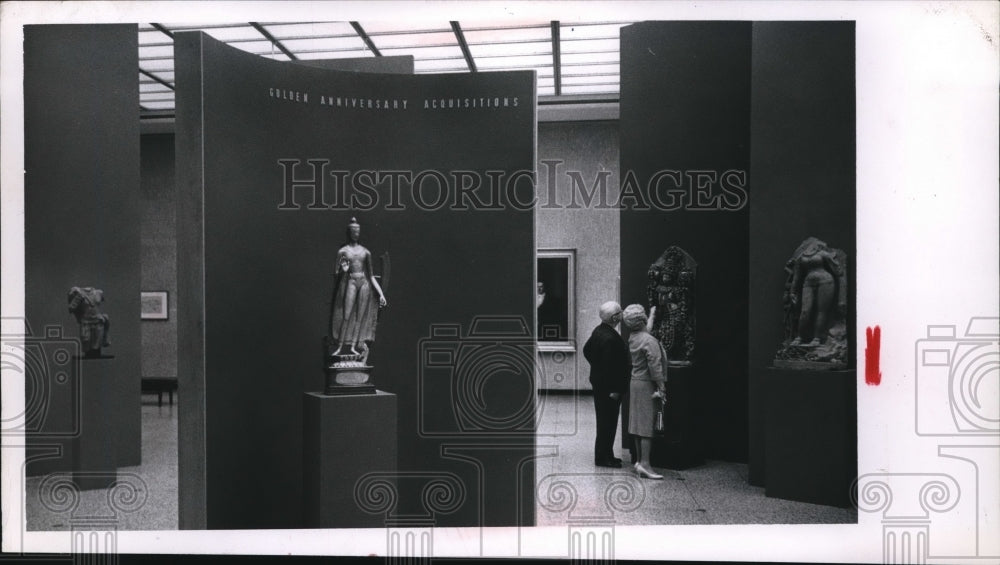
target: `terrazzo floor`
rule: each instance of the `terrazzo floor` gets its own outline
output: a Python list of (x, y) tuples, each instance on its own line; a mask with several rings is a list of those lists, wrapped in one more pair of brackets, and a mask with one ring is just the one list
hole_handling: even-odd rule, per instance
[(704, 465), (681, 471), (654, 468), (664, 480), (639, 479), (631, 468), (628, 453), (622, 454), (619, 446), (620, 438), (616, 438), (615, 453), (625, 461), (623, 469), (600, 468), (593, 465), (593, 445), (595, 429), (593, 399), (588, 395), (559, 395), (539, 395), (540, 416), (536, 444), (539, 457), (537, 461), (536, 516), (538, 526), (563, 525), (570, 521), (593, 519), (609, 519), (620, 525), (781, 524), (820, 524), (857, 523), (857, 509), (818, 505), (765, 497), (764, 488), (749, 485), (747, 464), (706, 460)]
[[(52, 503), (53, 494), (39, 491), (43, 477), (27, 477), (24, 490), (28, 531), (51, 530), (70, 530), (74, 521), (90, 521), (87, 517), (109, 517), (118, 530), (174, 530), (178, 527), (177, 486), (178, 482), (177, 451), (177, 394), (174, 395), (174, 404), (170, 406), (164, 393), (162, 406), (158, 406), (157, 395), (142, 395), (141, 417), (142, 421), (142, 465), (118, 468), (119, 481), (131, 486), (111, 493), (120, 498), (115, 505), (127, 511), (116, 511), (109, 503), (109, 489), (98, 489), (79, 491), (79, 501), (75, 508), (66, 509)], [(43, 503), (43, 495), (50, 503)]]
[[(536, 443), (536, 517), (538, 526), (554, 526), (587, 519), (611, 520), (620, 525), (857, 523), (857, 510), (796, 502), (766, 497), (763, 488), (748, 485), (746, 464), (715, 461), (684, 471), (655, 469), (665, 477), (661, 482), (638, 478), (627, 463), (623, 469), (595, 468), (592, 457), (594, 431), (593, 402), (589, 395), (543, 395), (538, 396), (539, 426)], [(156, 396), (142, 396), (142, 466), (121, 468), (118, 477), (126, 476), (136, 489), (131, 511), (115, 514), (118, 530), (177, 530), (177, 403), (158, 406)], [(108, 513), (108, 490), (84, 490), (75, 509), (57, 511), (41, 503), (40, 477), (29, 477), (24, 489), (28, 530), (69, 530), (74, 516), (97, 516)]]

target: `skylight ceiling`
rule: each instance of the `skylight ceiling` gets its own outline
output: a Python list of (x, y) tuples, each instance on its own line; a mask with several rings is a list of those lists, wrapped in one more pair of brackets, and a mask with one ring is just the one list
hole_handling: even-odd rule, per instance
[(632, 22), (575, 22), (571, 24), (549, 21), (529, 21), (497, 23), (473, 21), (412, 24), (361, 21), (356, 22), (258, 22), (202, 25), (158, 23), (139, 24), (139, 49), (140, 111), (146, 114), (172, 113), (174, 109), (173, 33), (181, 31), (199, 30), (236, 48), (265, 57), (285, 61), (412, 55), (417, 74), (514, 70), (537, 70), (539, 96), (580, 95), (619, 95), (619, 28)]

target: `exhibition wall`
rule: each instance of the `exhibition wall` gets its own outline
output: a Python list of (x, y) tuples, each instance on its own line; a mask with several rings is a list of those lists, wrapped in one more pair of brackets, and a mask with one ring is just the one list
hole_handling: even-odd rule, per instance
[[(850, 367), (854, 364), (855, 194), (854, 29), (852, 22), (647, 22), (623, 28), (621, 114), (623, 195), (628, 185), (627, 171), (636, 173), (636, 191), (652, 201), (625, 200), (621, 223), (622, 302), (645, 302), (646, 269), (668, 245), (679, 245), (698, 261), (695, 304), (697, 328), (695, 362), (699, 385), (695, 406), (705, 457), (749, 461), (750, 482), (765, 485), (767, 395), (763, 372), (771, 366), (783, 333), (785, 264), (802, 241), (812, 235), (845, 252), (848, 258), (848, 335)], [(854, 469), (855, 399), (852, 387), (837, 407), (830, 406), (850, 427), (835, 433), (851, 446), (838, 456)]]
[(183, 298), (177, 295), (177, 270), (176, 194), (174, 160), (174, 136), (170, 134), (145, 135), (141, 136), (140, 154), (141, 166), (141, 286), (143, 291), (166, 291), (168, 295), (167, 320), (146, 320), (141, 323), (142, 378), (177, 378), (177, 300)]
[[(348, 73), (275, 62), (232, 49), (200, 33), (178, 33), (174, 39), (177, 74), (178, 294), (180, 405), (180, 523), (182, 528), (280, 528), (302, 526), (303, 394), (323, 389), (322, 339), (326, 335), (336, 255), (352, 215), (362, 224), (361, 242), (374, 253), (376, 274), (386, 275), (376, 258), (387, 252), (391, 255), (391, 275), (370, 363), (379, 389), (398, 395), (398, 470), (435, 477), (456, 477), (466, 489), (452, 506), (437, 508), (437, 526), (512, 525), (533, 523), (534, 452), (533, 305), (534, 283), (534, 213), (532, 209), (535, 129), (535, 74), (527, 72), (413, 76)], [(386, 200), (390, 181), (352, 173), (362, 171), (442, 171), (445, 196), (458, 198), (453, 171), (467, 171), (484, 182), (477, 199), (499, 196), (501, 207), (483, 212), (445, 204), (438, 207), (439, 179), (430, 172), (416, 191), (405, 187)], [(399, 514), (421, 505), (420, 486), (400, 481)], [(357, 450), (377, 448), (379, 438), (354, 429)], [(475, 365), (485, 356), (501, 366), (484, 379)], [(431, 349), (450, 352), (448, 363), (437, 357), (423, 355)], [(326, 179), (322, 195), (312, 181)]]
[[(540, 352), (540, 372), (545, 378), (538, 386), (547, 390), (589, 390), (590, 365), (576, 352), (581, 350), (594, 327), (600, 322), (597, 312), (601, 303), (618, 299), (619, 247), (619, 213), (614, 205), (619, 195), (619, 129), (616, 121), (542, 123), (538, 124), (538, 206), (536, 210), (536, 244), (539, 249), (575, 250), (575, 281), (573, 285), (575, 309), (574, 351)], [(588, 204), (586, 197), (596, 190), (593, 201)], [(603, 198), (607, 205), (600, 205)]]
[[(32, 333), (28, 345), (36, 345), (41, 364), (29, 367), (26, 385), (29, 431), (42, 431), (28, 435), (27, 458), (44, 457), (28, 465), (29, 475), (69, 470), (72, 465), (72, 438), (87, 431), (80, 429), (81, 410), (102, 410), (100, 417), (113, 419), (116, 430), (114, 445), (119, 466), (140, 464), (140, 411), (139, 252), (139, 140), (137, 58), (137, 29), (135, 25), (24, 26), (25, 276), (25, 314)], [(102, 352), (115, 358), (99, 364), (105, 373), (98, 375), (95, 361), (82, 363), (82, 378), (104, 378), (114, 383), (111, 398), (82, 398), (78, 381), (69, 377), (68, 366), (77, 362), (59, 352), (79, 352), (79, 327), (67, 306), (67, 293), (72, 286), (101, 288), (104, 292), (103, 310), (111, 319), (110, 346)]]
[[(764, 431), (767, 418), (763, 371), (772, 364), (783, 330), (782, 297), (786, 280), (784, 266), (803, 239), (814, 236), (847, 254), (848, 293), (847, 334), (849, 369), (855, 366), (856, 305), (854, 294), (856, 275), (855, 78), (854, 22), (757, 22), (753, 23), (752, 128), (751, 160), (750, 235), (749, 323), (750, 411), (750, 483), (763, 485), (766, 454)], [(848, 404), (855, 404), (855, 392), (851, 386)], [(854, 426), (848, 433), (852, 446), (856, 435)]]
[[(748, 211), (739, 199), (739, 174), (749, 170), (750, 124), (751, 22), (646, 22), (621, 29), (621, 175), (634, 173), (636, 182), (631, 189), (627, 178), (622, 178), (621, 253), (622, 304), (639, 303), (648, 306), (646, 292), (648, 267), (672, 244), (681, 247), (698, 262), (695, 287), (696, 349), (694, 353), (696, 440), (706, 458), (746, 461), (748, 311)], [(723, 179), (729, 171), (738, 176)], [(638, 197), (627, 197), (629, 189)]]

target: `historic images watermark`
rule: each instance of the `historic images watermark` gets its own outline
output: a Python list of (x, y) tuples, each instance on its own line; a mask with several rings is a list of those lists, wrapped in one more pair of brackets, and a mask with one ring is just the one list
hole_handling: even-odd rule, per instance
[[(578, 170), (561, 170), (562, 160), (542, 160), (542, 173), (547, 180), (547, 188), (539, 194), (535, 171), (475, 170), (343, 170), (330, 168), (331, 159), (323, 158), (277, 160), (281, 180), (277, 210), (339, 210), (370, 211), (375, 209), (436, 211), (444, 209), (458, 211), (486, 211), (548, 209), (624, 209), (668, 212), (681, 210), (700, 211), (739, 211), (748, 204), (747, 173), (742, 170), (659, 170), (650, 175), (644, 184), (633, 170), (626, 171), (616, 191), (609, 186), (611, 171), (600, 171), (591, 180)], [(569, 196), (560, 198), (558, 183), (564, 177), (569, 184)]]

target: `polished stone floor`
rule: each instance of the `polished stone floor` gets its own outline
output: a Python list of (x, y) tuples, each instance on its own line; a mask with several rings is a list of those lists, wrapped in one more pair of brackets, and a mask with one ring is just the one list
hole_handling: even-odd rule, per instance
[[(631, 468), (611, 469), (594, 467), (592, 457), (594, 426), (592, 397), (586, 395), (542, 395), (538, 397), (539, 419), (536, 501), (538, 526), (561, 525), (576, 521), (598, 520), (623, 525), (857, 523), (857, 510), (794, 502), (766, 497), (763, 488), (748, 485), (746, 464), (712, 461), (686, 471), (656, 470), (666, 477), (661, 482), (637, 478)], [(120, 503), (132, 511), (113, 514), (118, 530), (171, 530), (177, 528), (177, 403), (158, 406), (156, 395), (142, 397), (142, 466), (121, 468), (118, 477), (135, 486), (137, 498)], [(28, 530), (70, 530), (74, 517), (109, 515), (108, 490), (83, 490), (75, 510), (55, 509), (41, 501), (40, 485), (41, 478), (27, 478), (25, 489)], [(128, 490), (121, 490), (116, 496), (132, 496)]]
[[(658, 481), (638, 478), (630, 467), (628, 453), (624, 454), (625, 465), (623, 469), (598, 468), (593, 465), (594, 414), (592, 397), (588, 395), (541, 395), (538, 401), (540, 406), (536, 495), (537, 526), (561, 525), (572, 521), (609, 520), (620, 525), (752, 524), (857, 523), (857, 510), (796, 502), (766, 497), (763, 488), (748, 485), (746, 464), (715, 461), (707, 461), (704, 465), (682, 471), (654, 469), (665, 477)], [(616, 438), (616, 455), (622, 457), (618, 444), (621, 438)]]

